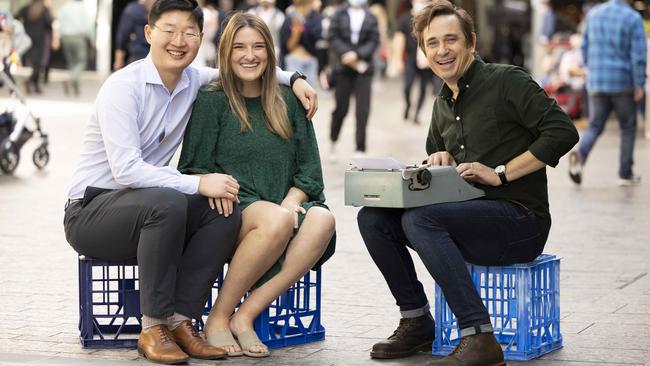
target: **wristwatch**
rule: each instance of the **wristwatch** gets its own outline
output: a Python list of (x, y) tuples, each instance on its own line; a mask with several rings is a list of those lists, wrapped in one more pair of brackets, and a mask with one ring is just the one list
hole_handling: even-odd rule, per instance
[(306, 80), (306, 75), (305, 75), (299, 71), (295, 71), (290, 78), (290, 87), (293, 87), (294, 84), (297, 79), (301, 79)]
[(508, 181), (506, 177), (506, 166), (504, 165), (498, 165), (494, 170), (495, 174), (500, 178), (502, 185), (508, 185), (509, 182)]

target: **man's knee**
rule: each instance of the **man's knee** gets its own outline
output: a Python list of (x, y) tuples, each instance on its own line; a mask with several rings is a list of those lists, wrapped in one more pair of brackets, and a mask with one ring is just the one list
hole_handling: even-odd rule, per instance
[(146, 193), (147, 197), (147, 204), (152, 218), (167, 221), (173, 221), (185, 224), (187, 217), (187, 197), (181, 192), (171, 188), (148, 188)]
[(234, 203), (232, 213), (228, 217), (224, 217), (224, 223), (225, 227), (223, 230), (227, 233), (224, 233), (227, 238), (233, 243), (233, 247), (235, 246), (237, 237), (241, 228), (242, 220), (241, 210), (239, 204)]
[(358, 212), (357, 219), (360, 233), (368, 250), (372, 252), (374, 248), (381, 248), (387, 239), (392, 242), (401, 241), (397, 238), (403, 238), (402, 229), (399, 222), (399, 213), (390, 209), (382, 208), (364, 207)]
[(418, 232), (422, 230), (432, 231), (443, 230), (442, 225), (437, 218), (436, 212), (429, 207), (425, 208), (414, 208), (405, 211), (401, 219), (401, 225), (406, 234)]
[(360, 230), (362, 234), (369, 230), (376, 230), (381, 227), (383, 222), (385, 221), (384, 217), (381, 213), (380, 209), (371, 207), (364, 207), (357, 213), (357, 222)]

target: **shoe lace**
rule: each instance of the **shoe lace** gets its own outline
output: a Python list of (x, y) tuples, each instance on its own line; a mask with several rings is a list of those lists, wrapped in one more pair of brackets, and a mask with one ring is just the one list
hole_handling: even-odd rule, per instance
[(412, 325), (414, 322), (412, 318), (401, 318), (398, 327), (388, 339), (394, 339), (398, 340), (403, 338), (405, 335), (409, 334), (410, 329)]
[(162, 326), (158, 327), (158, 328), (160, 339), (162, 343), (166, 343), (172, 341), (170, 332), (164, 327)]
[(191, 336), (195, 338), (200, 338), (200, 336), (198, 332), (194, 326), (189, 321), (187, 322), (183, 322), (182, 325), (189, 329), (191, 333)]
[(469, 337), (462, 337), (460, 342), (452, 351), (449, 355), (460, 354), (465, 346), (466, 348), (469, 343)]

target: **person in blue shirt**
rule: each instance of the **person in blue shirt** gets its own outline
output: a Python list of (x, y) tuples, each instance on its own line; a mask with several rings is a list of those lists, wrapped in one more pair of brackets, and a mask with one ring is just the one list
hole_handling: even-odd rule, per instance
[(149, 52), (149, 45), (144, 34), (144, 27), (147, 23), (148, 19), (148, 13), (154, 0), (138, 0), (130, 3), (125, 7), (120, 17), (116, 34), (115, 39), (116, 46), (115, 46), (113, 70), (118, 70), (135, 61), (146, 57)]
[(570, 154), (569, 176), (577, 184), (581, 184), (583, 167), (593, 147), (603, 130), (610, 113), (614, 110), (618, 116), (621, 135), (618, 186), (628, 186), (640, 183), (640, 177), (635, 175), (632, 168), (636, 129), (636, 104), (643, 99), (646, 73), (647, 45), (641, 15), (630, 6), (632, 0), (611, 0), (595, 7), (587, 14), (582, 50), (584, 60), (587, 70), (587, 89), (589, 96), (589, 126), (581, 138), (579, 147)]
[[(95, 101), (94, 111), (88, 124), (80, 161), (72, 179), (65, 210), (64, 225), (66, 239), (79, 254), (105, 260), (121, 260), (136, 257), (138, 262), (140, 305), (142, 316), (142, 329), (138, 342), (138, 352), (153, 362), (173, 364), (187, 361), (189, 357), (209, 359), (225, 357), (225, 350), (208, 345), (198, 334), (190, 321), (200, 317), (213, 283), (234, 248), (241, 222), (237, 198), (239, 184), (232, 176), (225, 174), (184, 175), (168, 165), (182, 138), (200, 87), (218, 76), (218, 70), (210, 68), (196, 68), (189, 66), (196, 56), (203, 36), (203, 13), (195, 0), (157, 0), (152, 7), (144, 33), (151, 46), (149, 55), (113, 73), (102, 86)], [(294, 80), (293, 89), (311, 117), (316, 107), (316, 93), (304, 80)], [(232, 204), (226, 211), (213, 210), (208, 198), (229, 200)], [(282, 84), (290, 84), (289, 73), (277, 72)]]

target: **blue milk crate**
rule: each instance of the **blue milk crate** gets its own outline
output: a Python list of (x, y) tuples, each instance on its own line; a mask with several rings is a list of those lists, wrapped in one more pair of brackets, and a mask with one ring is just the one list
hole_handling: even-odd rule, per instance
[[(325, 340), (325, 329), (321, 323), (321, 270), (314, 271), (310, 271), (300, 280), (289, 288), (286, 292), (271, 303), (269, 307), (260, 314), (254, 321), (254, 328), (261, 341), (271, 349)], [(220, 277), (215, 283), (212, 293), (204, 310), (204, 318), (208, 315), (212, 305), (212, 298), (216, 298), (222, 281)]]
[(79, 305), (80, 317), (79, 324), (81, 345), (85, 348), (135, 348), (137, 344), (137, 338), (141, 328), (141, 318), (139, 302), (138, 275), (136, 258), (117, 262), (111, 262), (79, 256)]
[[(533, 262), (508, 266), (481, 266), (469, 264), (467, 266), (473, 281), (489, 313), (495, 336), (504, 350), (504, 355), (507, 360), (529, 360), (562, 347), (563, 341), (560, 331), (560, 291), (559, 287), (560, 259), (552, 255), (542, 254)], [(435, 290), (435, 309), (436, 333), (431, 352), (435, 355), (446, 355), (459, 343), (460, 337), (457, 320), (447, 303), (440, 288), (436, 283)]]
[[(137, 338), (141, 329), (141, 318), (139, 300), (137, 263), (135, 258), (123, 261), (112, 262), (79, 256), (79, 268), (80, 340), (84, 348), (136, 348)], [(321, 323), (321, 270), (309, 272), (268, 307), (254, 322), (254, 328), (261, 340), (270, 348), (276, 348), (321, 340), (325, 339), (325, 330)], [(211, 307), (222, 281), (221, 275), (215, 282), (212, 293), (207, 302), (203, 319), (197, 321), (200, 328)]]

